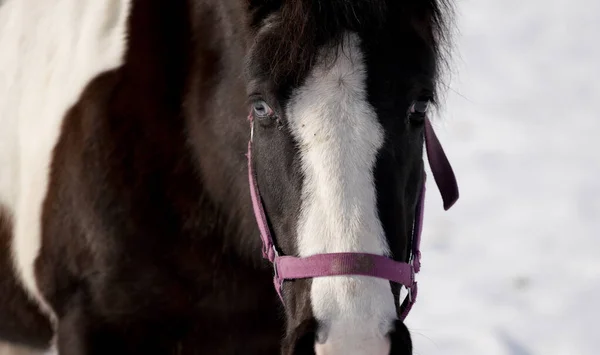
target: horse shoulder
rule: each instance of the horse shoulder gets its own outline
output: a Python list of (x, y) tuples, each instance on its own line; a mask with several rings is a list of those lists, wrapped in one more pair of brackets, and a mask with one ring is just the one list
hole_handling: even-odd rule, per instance
[(44, 202), (47, 197), (54, 147), (61, 138), (61, 128), (67, 112), (78, 101), (84, 87), (99, 74), (120, 66), (125, 48), (125, 34), (130, 0), (63, 0), (56, 2), (30, 2), (22, 0), (7, 0), (0, 5), (0, 101), (0, 204), (10, 222), (10, 251), (0, 263), (10, 265), (15, 272), (15, 277), (26, 292), (48, 316), (53, 317), (53, 312), (40, 293), (34, 266), (42, 243), (42, 218)]

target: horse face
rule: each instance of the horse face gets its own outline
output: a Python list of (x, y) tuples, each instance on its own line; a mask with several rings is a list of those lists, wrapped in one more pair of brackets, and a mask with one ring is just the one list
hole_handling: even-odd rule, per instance
[[(423, 181), (423, 120), (432, 97), (435, 72), (435, 57), (431, 42), (412, 25), (393, 16), (402, 12), (389, 3), (386, 11), (378, 12), (385, 2), (377, 1), (349, 10), (366, 16), (355, 21), (344, 18), (346, 8), (311, 7), (308, 1), (294, 1), (269, 9), (257, 6), (253, 21), (255, 28), (247, 59), (249, 109), (254, 118), (253, 141), (253, 161), (259, 187), (278, 250), (287, 255), (307, 256), (334, 252), (363, 252), (390, 256), (398, 260), (407, 260), (416, 203)], [(283, 292), (288, 327), (284, 347), (285, 354), (374, 354), (379, 355), (412, 353), (409, 332), (398, 319), (398, 288), (386, 280), (356, 276), (337, 276), (285, 282)]]

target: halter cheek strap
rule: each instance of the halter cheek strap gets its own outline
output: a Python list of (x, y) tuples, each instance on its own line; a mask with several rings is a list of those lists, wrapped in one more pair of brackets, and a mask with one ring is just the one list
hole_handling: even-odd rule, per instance
[[(248, 162), (248, 177), (253, 208), (263, 246), (262, 251), (263, 257), (267, 259), (272, 263), (274, 270), (274, 286), (281, 300), (283, 300), (281, 291), (284, 281), (289, 280), (333, 276), (354, 275), (374, 277), (388, 280), (406, 286), (409, 292), (401, 307), (399, 319), (404, 320), (415, 302), (417, 295), (417, 283), (414, 275), (420, 271), (420, 242), (422, 229), (425, 193), (425, 178), (416, 208), (413, 227), (410, 259), (408, 263), (394, 260), (386, 256), (357, 252), (318, 254), (306, 257), (283, 256), (278, 254), (267, 220), (254, 172), (252, 157), (253, 129), (252, 115), (250, 115), (251, 127), (251, 136), (248, 146), (247, 158)], [(425, 119), (425, 144), (428, 158), (434, 178), (443, 198), (444, 208), (448, 209), (457, 201), (459, 194), (455, 176), (440, 143), (435, 134), (429, 120)]]

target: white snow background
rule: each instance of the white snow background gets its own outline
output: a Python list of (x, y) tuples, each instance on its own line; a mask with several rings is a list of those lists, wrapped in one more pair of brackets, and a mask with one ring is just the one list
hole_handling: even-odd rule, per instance
[(449, 211), (444, 212), (432, 178), (429, 182), (423, 237), (423, 268), (418, 277), (420, 289), (418, 301), (407, 320), (418, 355), (600, 355), (600, 195), (600, 21), (600, 0), (459, 0), (455, 6), (456, 16), (452, 69), (441, 110), (435, 117), (434, 125), (457, 174), (462, 199)]

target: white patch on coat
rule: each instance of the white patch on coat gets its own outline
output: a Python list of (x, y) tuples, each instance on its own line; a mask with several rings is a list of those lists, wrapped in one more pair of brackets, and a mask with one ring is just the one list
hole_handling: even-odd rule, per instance
[(41, 220), (42, 206), (47, 190), (53, 149), (59, 138), (61, 125), (67, 111), (76, 102), (84, 87), (99, 73), (120, 66), (125, 48), (126, 21), (129, 11), (129, 0), (6, 0), (0, 9), (0, 203), (8, 208), (14, 217), (14, 236), (12, 251), (15, 267), (23, 284), (32, 297), (39, 302), (42, 309), (52, 316), (37, 287), (33, 265), (39, 251), (41, 239)]
[[(389, 250), (381, 223), (378, 217), (374, 170), (377, 154), (383, 143), (384, 133), (373, 108), (367, 100), (366, 83), (366, 70), (358, 36), (348, 33), (336, 61), (328, 66), (317, 64), (312, 70), (302, 87), (293, 92), (287, 111), (291, 129), (298, 143), (304, 176), (300, 217), (298, 225), (298, 247), (300, 256), (338, 252), (361, 252), (388, 255)], [(389, 349), (388, 334), (397, 315), (389, 281), (368, 277), (341, 276), (313, 279), (311, 293), (313, 312), (321, 327), (325, 343), (316, 345), (317, 354), (373, 355), (388, 355)]]

